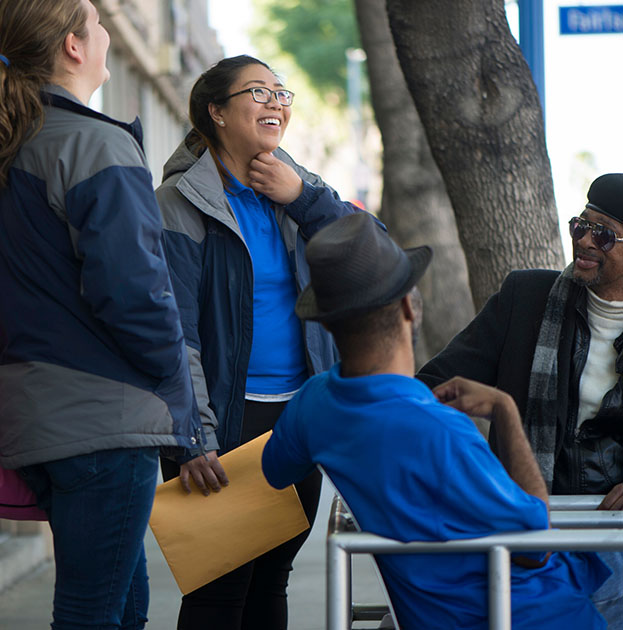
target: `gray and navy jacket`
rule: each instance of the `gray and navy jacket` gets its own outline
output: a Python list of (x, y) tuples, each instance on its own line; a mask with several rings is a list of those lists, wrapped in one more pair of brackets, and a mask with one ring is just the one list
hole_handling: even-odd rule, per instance
[[(192, 131), (164, 166), (163, 184), (155, 191), (163, 216), (165, 248), (188, 349), (194, 386), (209, 446), (224, 453), (240, 445), (246, 380), (253, 335), (253, 269), (251, 257), (225, 193), (221, 179), (209, 151), (203, 152), (199, 157), (189, 148), (196, 144), (196, 135)], [(309, 283), (309, 269), (304, 256), (305, 243), (318, 230), (335, 219), (357, 211), (356, 206), (340, 200), (337, 194), (318, 177), (297, 164), (280, 148), (273, 154), (295, 169), (305, 184), (299, 199), (286, 206), (275, 204), (274, 208), (299, 292)], [(302, 322), (309, 374), (319, 373), (331, 367), (338, 357), (330, 335), (317, 322)]]
[(200, 453), (205, 438), (194, 396), (180, 321), (161, 244), (161, 219), (140, 139), (139, 126), (125, 125), (92, 111), (59, 86), (48, 86), (43, 94), (46, 120), (40, 132), (22, 146), (8, 173), (8, 185), (0, 191), (0, 373), (0, 464), (10, 469), (107, 449), (156, 446), (168, 447), (184, 461)]

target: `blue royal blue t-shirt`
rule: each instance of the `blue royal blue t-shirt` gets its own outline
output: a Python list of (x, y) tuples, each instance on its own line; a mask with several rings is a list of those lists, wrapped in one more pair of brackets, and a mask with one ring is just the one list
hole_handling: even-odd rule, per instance
[(230, 190), (226, 190), (226, 195), (235, 215), (252, 259), (254, 277), (253, 307), (253, 338), (246, 387), (247, 393), (273, 395), (293, 392), (300, 388), (308, 376), (301, 323), (293, 312), (297, 294), (295, 280), (271, 202), (266, 196), (256, 193), (231, 176)]
[[(495, 533), (543, 529), (548, 527), (547, 506), (538, 498), (526, 493), (511, 479), (471, 420), (464, 414), (438, 402), (430, 390), (419, 380), (391, 374), (342, 378), (339, 363), (329, 371), (309, 379), (283, 412), (264, 450), (262, 464), (266, 479), (280, 489), (307, 476), (318, 464), (322, 466), (344, 498), (363, 531), (403, 541), (438, 541), (486, 536)], [(378, 555), (377, 560), (402, 630), (443, 630), (451, 629), (488, 630), (486, 554)], [(594, 553), (553, 553), (543, 568), (530, 569), (511, 564), (512, 629), (516, 630), (603, 630), (606, 625), (589, 598), (610, 572)]]

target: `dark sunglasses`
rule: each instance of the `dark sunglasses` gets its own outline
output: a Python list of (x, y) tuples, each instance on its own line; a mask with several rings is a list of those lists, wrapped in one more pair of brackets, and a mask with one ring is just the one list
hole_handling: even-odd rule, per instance
[(623, 238), (618, 238), (613, 230), (601, 224), (592, 222), (580, 217), (573, 217), (569, 222), (569, 231), (573, 240), (581, 240), (590, 229), (591, 236), (594, 243), (598, 248), (605, 252), (609, 251), (614, 246), (616, 242), (623, 242)]

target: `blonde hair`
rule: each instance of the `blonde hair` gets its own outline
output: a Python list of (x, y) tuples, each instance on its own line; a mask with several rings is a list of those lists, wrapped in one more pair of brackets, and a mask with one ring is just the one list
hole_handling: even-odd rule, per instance
[(56, 60), (67, 35), (74, 32), (81, 40), (87, 37), (86, 21), (87, 15), (80, 0), (0, 0), (0, 54), (8, 60), (8, 64), (0, 60), (0, 188), (6, 187), (9, 168), (22, 144), (40, 130), (44, 119), (44, 113), (40, 95), (41, 87), (50, 82), (54, 73)]

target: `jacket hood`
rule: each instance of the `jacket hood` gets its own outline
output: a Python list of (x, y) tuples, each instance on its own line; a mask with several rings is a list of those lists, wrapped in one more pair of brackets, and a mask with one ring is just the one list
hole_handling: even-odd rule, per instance
[(190, 149), (188, 145), (193, 146), (198, 143), (198, 137), (195, 131), (190, 131), (181, 142), (169, 158), (164, 165), (162, 180), (164, 182), (168, 178), (177, 173), (185, 172), (193, 166), (199, 159), (197, 155)]

